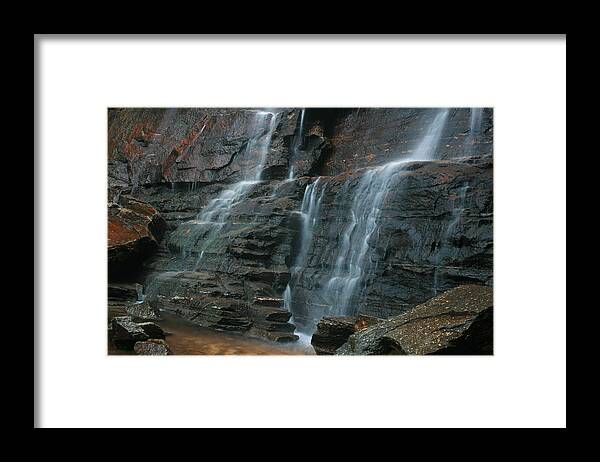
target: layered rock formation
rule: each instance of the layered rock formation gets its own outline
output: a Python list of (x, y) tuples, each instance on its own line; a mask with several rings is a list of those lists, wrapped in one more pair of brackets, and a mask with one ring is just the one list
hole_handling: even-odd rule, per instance
[(451, 354), (493, 354), (493, 293), (490, 287), (475, 285), (463, 285), (450, 290), (398, 316), (393, 317), (351, 335), (346, 343), (335, 351), (337, 355), (365, 355), (400, 354), (404, 355)]
[(145, 301), (137, 302), (133, 303), (128, 303), (125, 307), (126, 313), (133, 318), (137, 319), (148, 320), (156, 320), (160, 319), (160, 315), (157, 311), (149, 302)]
[[(313, 112), (309, 111), (308, 127), (313, 119), (318, 124), (324, 126), (329, 148), (321, 161), (322, 167), (321, 174), (334, 175), (367, 167), (372, 167), (409, 157), (419, 143), (425, 131), (437, 113), (431, 110), (414, 108), (405, 109), (387, 108), (359, 108), (342, 110), (336, 109), (318, 109)], [(483, 156), (492, 154), (493, 140), (492, 109), (483, 109), (476, 127), (472, 127), (472, 111), (468, 109), (450, 109), (449, 116), (437, 150), (437, 159), (449, 159), (473, 155)]]
[(108, 286), (108, 299), (109, 303), (118, 304), (124, 304), (137, 301), (141, 297), (143, 289), (143, 285), (136, 283), (119, 283), (111, 282)]
[[(369, 168), (410, 156), (436, 111), (423, 109), (306, 109), (300, 134), (301, 112), (296, 109), (270, 109), (276, 116), (260, 181), (245, 188), (227, 210), (227, 223), (214, 232), (198, 219), (199, 213), (229, 190), (256, 166), (258, 142), (266, 136), (267, 126), (256, 125), (256, 109), (109, 109), (109, 199), (120, 205), (109, 208), (109, 215), (120, 216), (123, 208), (142, 202), (157, 210), (164, 223), (162, 240), (151, 230), (151, 249), (138, 252), (146, 258), (130, 281), (144, 284), (145, 297), (155, 308), (168, 309), (202, 326), (256, 335), (279, 341), (294, 341), (297, 326), (310, 333), (320, 318), (332, 314), (332, 301), (323, 297), (323, 289), (331, 279), (337, 252), (351, 216), (352, 202), (359, 183)], [(492, 110), (484, 110), (475, 130), (470, 109), (450, 109), (434, 162), (415, 162), (399, 171), (383, 199), (376, 232), (369, 238), (368, 265), (352, 315), (368, 315), (383, 318), (401, 314), (441, 292), (464, 283), (492, 284), (493, 231)], [(311, 229), (312, 235), (301, 270), (294, 281), (292, 304), (285, 310), (283, 300), (295, 260), (303, 245), (301, 207), (306, 189), (319, 176), (320, 207)]]
[[(468, 159), (416, 163), (399, 173), (393, 189), (386, 193), (382, 206), (377, 233), (370, 238), (369, 269), (362, 285), (363, 296), (354, 307), (354, 315), (361, 313), (382, 318), (397, 314), (459, 283), (475, 282), (491, 284), (493, 244), (492, 227), (492, 160), (488, 156)], [(322, 289), (326, 287), (336, 264), (337, 248), (351, 214), (351, 201), (343, 199), (354, 195), (364, 170), (322, 179), (324, 192), (302, 276), (295, 287), (296, 321), (306, 324), (314, 323), (314, 312), (324, 316), (333, 302)]]
[[(255, 167), (254, 153), (245, 150), (250, 139), (257, 136), (264, 127), (254, 126), (255, 109), (153, 109), (109, 109), (108, 152), (109, 188), (114, 192), (164, 184), (182, 187), (187, 190), (190, 185), (203, 185), (219, 183), (231, 183), (241, 178), (245, 172)], [(286, 176), (289, 164), (289, 150), (294, 140), (295, 127), (298, 122), (298, 111), (291, 109), (278, 109), (279, 115), (276, 135), (271, 142), (264, 170), (264, 178), (282, 178)]]

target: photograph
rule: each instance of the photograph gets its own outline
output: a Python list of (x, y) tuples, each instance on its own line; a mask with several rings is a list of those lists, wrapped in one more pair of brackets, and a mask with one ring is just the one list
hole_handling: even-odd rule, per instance
[(107, 109), (108, 145), (108, 332), (108, 355), (493, 355), (493, 107), (355, 108), (147, 108), (125, 107)]

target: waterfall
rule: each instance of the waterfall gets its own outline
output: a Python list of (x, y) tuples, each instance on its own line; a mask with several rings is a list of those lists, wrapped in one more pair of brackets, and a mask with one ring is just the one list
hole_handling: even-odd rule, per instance
[[(252, 131), (258, 133), (249, 140), (246, 146), (244, 156), (251, 156), (256, 155), (256, 160), (253, 166), (245, 172), (243, 179), (223, 191), (215, 198), (197, 215), (196, 219), (185, 222), (174, 232), (173, 240), (179, 241), (182, 255), (182, 270), (197, 269), (206, 251), (218, 236), (227, 223), (232, 208), (244, 198), (256, 184), (260, 182), (267, 155), (276, 126), (279, 113), (258, 110), (252, 124)], [(195, 263), (194, 268), (190, 268), (185, 257), (193, 251), (198, 252), (199, 255)], [(201, 247), (197, 248), (197, 242), (204, 235)]]
[[(303, 108), (300, 113), (298, 131), (294, 138), (294, 142), (292, 150), (292, 154), (296, 155), (297, 154), (302, 143), (302, 137), (304, 121), (305, 113), (305, 109)], [(287, 180), (294, 180), (294, 169), (291, 156), (290, 157), (290, 163), (288, 176)]]
[(136, 293), (136, 303), (143, 303), (145, 299), (145, 297), (143, 289), (143, 285), (141, 284), (136, 283), (135, 285)]
[(482, 121), (482, 116), (483, 108), (470, 108), (470, 125), (469, 132), (465, 141), (465, 150), (467, 155), (472, 155), (474, 146), (476, 141), (476, 137), (479, 133), (481, 129)]
[(469, 188), (468, 181), (461, 188), (459, 192), (458, 199), (453, 201), (453, 209), (451, 219), (443, 235), (439, 246), (437, 250), (434, 262), (433, 293), (434, 297), (438, 294), (439, 288), (439, 267), (446, 252), (450, 248), (449, 244), (461, 219), (465, 209), (466, 194)]
[(458, 202), (458, 206), (455, 205), (453, 208), (452, 219), (448, 226), (444, 235), (444, 242), (446, 242), (453, 234), (460, 220), (465, 209), (465, 202), (466, 194), (469, 188), (469, 185), (467, 181), (460, 190), (459, 195)]
[(398, 161), (394, 161), (381, 166), (367, 170), (360, 179), (356, 187), (350, 213), (350, 220), (341, 235), (332, 275), (327, 283), (322, 289), (321, 295), (328, 305), (328, 315), (349, 315), (356, 312), (359, 293), (369, 269), (370, 240), (376, 235), (382, 204), (394, 180), (407, 164), (414, 161), (424, 161), (433, 160), (443, 133), (449, 113), (449, 109), (440, 109), (434, 118), (417, 147), (408, 158)]
[(292, 313), (292, 321), (294, 316), (293, 295), (293, 288), (301, 276), (301, 272), (306, 265), (306, 260), (313, 238), (313, 232), (319, 213), (321, 201), (325, 192), (326, 186), (324, 182), (322, 188), (319, 187), (321, 178), (319, 176), (315, 181), (306, 187), (303, 198), (300, 211), (301, 222), (300, 239), (300, 249), (290, 269), (290, 280), (283, 294), (284, 302), (284, 308)]
[(471, 108), (470, 133), (478, 133), (481, 127), (482, 117), (482, 113), (483, 109), (481, 108)]

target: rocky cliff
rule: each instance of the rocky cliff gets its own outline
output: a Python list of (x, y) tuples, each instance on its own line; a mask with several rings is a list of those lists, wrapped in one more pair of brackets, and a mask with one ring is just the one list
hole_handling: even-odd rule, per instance
[[(143, 261), (142, 272), (129, 281), (143, 283), (149, 302), (211, 328), (244, 332), (280, 341), (294, 340), (296, 327), (311, 333), (320, 317), (331, 314), (368, 315), (385, 318), (402, 313), (445, 290), (466, 282), (491, 285), (493, 245), (492, 234), (492, 139), (493, 133), (492, 110), (484, 109), (475, 121), (471, 109), (448, 110), (436, 145), (435, 160), (409, 162), (393, 173), (384, 192), (377, 195), (377, 213), (360, 257), (361, 272), (351, 302), (351, 313), (337, 313), (327, 288), (340, 267), (340, 248), (349, 234), (356, 211), (356, 197), (377, 174), (373, 168), (404, 159), (410, 160), (437, 114), (433, 109), (283, 109), (270, 109), (259, 124), (255, 109), (109, 109), (108, 154), (109, 201), (121, 207), (134, 200), (150, 204), (164, 221), (164, 237), (157, 239), (153, 255)], [(306, 192), (314, 193), (309, 240), (306, 231)], [(249, 181), (249, 173), (259, 168), (258, 174)], [(228, 200), (226, 210), (218, 205)]]

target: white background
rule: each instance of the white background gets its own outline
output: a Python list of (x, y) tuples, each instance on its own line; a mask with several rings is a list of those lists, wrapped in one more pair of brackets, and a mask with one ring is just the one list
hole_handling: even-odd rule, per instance
[[(38, 413), (36, 422), (38, 426), (211, 427), (250, 426), (403, 427), (566, 426), (566, 39), (486, 40), (392, 38), (295, 40), (169, 38), (164, 40), (70, 39), (37, 37), (38, 104), (37, 182), (40, 279), (37, 286)], [(108, 357), (106, 353), (106, 171), (108, 106), (342, 106), (346, 107), (493, 106), (495, 118), (495, 356), (489, 357)]]

